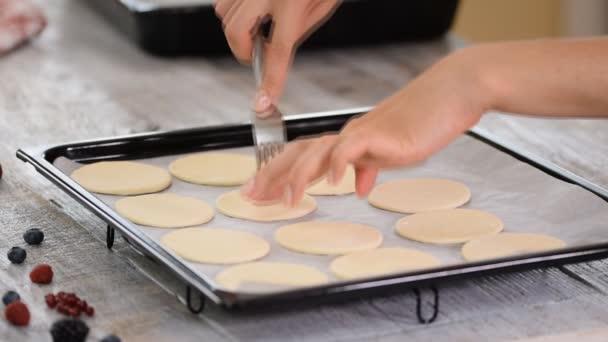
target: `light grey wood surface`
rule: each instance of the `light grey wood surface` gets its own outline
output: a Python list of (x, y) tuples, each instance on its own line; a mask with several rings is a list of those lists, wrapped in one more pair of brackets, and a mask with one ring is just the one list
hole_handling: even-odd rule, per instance
[[(463, 341), (515, 339), (597, 328), (608, 324), (608, 263), (601, 261), (458, 282), (441, 287), (440, 319), (429, 327), (417, 324), (414, 312), (415, 297), (410, 293), (303, 309), (247, 314), (230, 314), (212, 306), (200, 316), (191, 315), (183, 304), (183, 283), (118, 239), (113, 252), (104, 247), (106, 225), (16, 158), (13, 153), (20, 147), (146, 131), (245, 121), (253, 84), (249, 69), (238, 65), (232, 58), (210, 59), (193, 58), (161, 59), (145, 55), (77, 0), (38, 1), (50, 17), (50, 27), (38, 41), (0, 60), (0, 161), (6, 173), (0, 183), (0, 251), (23, 244), (21, 233), (32, 226), (44, 229), (47, 237), (42, 246), (29, 249), (25, 265), (11, 266), (6, 258), (0, 258), (0, 291), (16, 288), (33, 311), (31, 327), (18, 330), (0, 319), (0, 336), (6, 341), (49, 341), (48, 326), (60, 316), (44, 308), (43, 295), (51, 291), (75, 291), (98, 309), (95, 318), (86, 320), (93, 329), (91, 341), (113, 331), (128, 341), (198, 341), (233, 340), (285, 341), (366, 340), (442, 340)], [(298, 56), (282, 108), (288, 114), (372, 105), (404, 84), (454, 47), (450, 39), (430, 43), (305, 53)], [(485, 117), (480, 126), (603, 186), (608, 186), (608, 122), (577, 120), (552, 121), (492, 114)], [(41, 261), (52, 264), (56, 273), (53, 285), (32, 286), (27, 276), (30, 268)]]

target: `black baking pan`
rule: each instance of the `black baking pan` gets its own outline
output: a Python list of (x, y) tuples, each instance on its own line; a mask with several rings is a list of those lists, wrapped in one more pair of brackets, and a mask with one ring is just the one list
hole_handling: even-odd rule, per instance
[[(210, 55), (225, 54), (229, 52), (220, 20), (216, 17), (213, 5), (214, 1), (206, 0), (193, 0), (186, 3), (167, 0), (85, 0), (89, 5), (100, 13), (114, 26), (145, 51), (153, 54), (167, 56), (194, 55)], [(345, 0), (330, 20), (322, 26), (304, 43), (303, 48), (315, 48), (381, 44), (391, 42), (416, 41), (432, 39), (444, 35), (451, 26), (458, 7), (458, 0), (405, 1), (401, 0)]]
[[(436, 285), (450, 280), (578, 262), (608, 257), (608, 243), (597, 243), (540, 253), (523, 255), (472, 263), (461, 264), (414, 272), (409, 272), (353, 281), (332, 283), (312, 288), (304, 288), (269, 294), (245, 294), (230, 292), (219, 289), (184, 265), (176, 258), (160, 247), (90, 192), (85, 190), (52, 164), (60, 157), (82, 163), (89, 163), (97, 161), (138, 159), (179, 154), (190, 152), (248, 146), (252, 146), (251, 124), (238, 124), (155, 133), (140, 134), (114, 138), (90, 140), (51, 146), (21, 149), (17, 151), (17, 157), (34, 166), (36, 170), (106, 222), (108, 226), (108, 244), (110, 248), (115, 229), (139, 250), (166, 267), (187, 283), (188, 305), (192, 311), (197, 312), (191, 305), (191, 293), (194, 289), (210, 301), (227, 309), (261, 307), (268, 307), (290, 303), (313, 303), (372, 295), (383, 295), (389, 292)], [(496, 153), (506, 153), (547, 173), (547, 177), (556, 177), (564, 181), (583, 187), (604, 199), (608, 199), (608, 191), (548, 162), (521, 151), (480, 129), (474, 129), (467, 133), (472, 137), (497, 149)], [(351, 118), (370, 109), (366, 108), (296, 116), (289, 117), (286, 121), (287, 133), (290, 140), (303, 136), (338, 130)]]

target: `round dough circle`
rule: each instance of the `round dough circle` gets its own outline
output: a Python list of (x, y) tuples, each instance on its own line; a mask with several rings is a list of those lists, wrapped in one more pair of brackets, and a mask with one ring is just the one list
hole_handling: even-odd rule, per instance
[(163, 228), (175, 228), (192, 226), (208, 222), (214, 217), (214, 209), (206, 203), (196, 198), (181, 196), (169, 193), (152, 194), (133, 197), (129, 197), (121, 199), (115, 203), (115, 207), (118, 213), (135, 223), (141, 225)]
[(391, 181), (378, 185), (372, 190), (368, 198), (370, 204), (381, 209), (402, 213), (415, 213), (456, 208), (465, 204), (470, 200), (471, 194), (469, 189), (464, 184), (450, 180), (445, 179), (423, 178), (406, 179)]
[(97, 193), (113, 195), (137, 195), (162, 191), (171, 185), (171, 176), (167, 171), (161, 168), (137, 162), (121, 161), (108, 161), (106, 162), (99, 162), (83, 166), (72, 172), (71, 178), (89, 191)]
[(302, 217), (312, 212), (316, 209), (316, 202), (312, 197), (305, 195), (298, 205), (292, 208), (288, 207), (282, 203), (277, 203), (266, 205), (256, 205), (243, 199), (239, 190), (235, 190), (219, 196), (216, 202), (217, 209), (222, 213), (228, 216), (252, 221), (267, 222), (287, 220)]
[(183, 258), (193, 262), (211, 264), (229, 264), (245, 262), (256, 260), (261, 258), (268, 254), (270, 250), (270, 244), (263, 239), (251, 233), (242, 231), (238, 231), (215, 228), (206, 228), (194, 227), (173, 231), (161, 237), (161, 244), (168, 248)]
[(355, 183), (356, 185), (356, 176), (355, 171), (353, 167), (349, 165), (347, 168), (343, 178), (340, 183), (334, 186), (329, 184), (326, 177), (309, 187), (306, 191), (307, 194), (312, 195), (330, 196), (331, 195), (344, 195), (354, 193), (356, 190)]
[(420, 213), (407, 216), (399, 220), (396, 225), (396, 232), (403, 237), (413, 240), (427, 243), (444, 244), (462, 243), (485, 235), (499, 233), (503, 228), (503, 223), (500, 219), (493, 215), (479, 210), (471, 209), (453, 209), (440, 211)]
[(191, 183), (204, 185), (221, 186), (232, 186), (241, 185), (247, 182), (256, 172), (256, 162), (253, 157), (246, 155), (230, 153), (200, 153), (180, 158), (172, 162), (169, 167), (171, 173), (178, 179)]
[(216, 277), (216, 281), (223, 287), (229, 290), (238, 290), (247, 289), (248, 287), (263, 286), (298, 287), (320, 285), (328, 282), (328, 277), (323, 273), (312, 267), (304, 265), (287, 263), (263, 262), (253, 262), (232, 266), (220, 272)]
[(394, 247), (396, 248), (381, 248), (353, 253), (336, 258), (330, 265), (330, 269), (338, 278), (345, 279), (361, 278), (379, 276), (388, 274), (420, 269), (435, 267), (441, 264), (440, 260), (430, 254), (413, 249)]
[(463, 246), (461, 251), (465, 260), (470, 261), (477, 261), (528, 253), (538, 252), (561, 248), (566, 246), (565, 242), (557, 238), (543, 234), (527, 233), (503, 233), (495, 235), (482, 237), (468, 242)]
[(282, 226), (275, 233), (275, 240), (282, 246), (288, 249), (301, 253), (321, 255), (338, 255), (376, 248), (382, 244), (383, 236), (381, 232), (374, 228), (366, 225), (343, 222), (330, 222), (308, 221)]

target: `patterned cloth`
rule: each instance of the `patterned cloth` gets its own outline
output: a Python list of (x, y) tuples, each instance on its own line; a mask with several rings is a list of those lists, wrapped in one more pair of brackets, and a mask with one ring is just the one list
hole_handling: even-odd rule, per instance
[(0, 56), (20, 46), (40, 33), (46, 27), (46, 20), (40, 9), (27, 0), (0, 0)]

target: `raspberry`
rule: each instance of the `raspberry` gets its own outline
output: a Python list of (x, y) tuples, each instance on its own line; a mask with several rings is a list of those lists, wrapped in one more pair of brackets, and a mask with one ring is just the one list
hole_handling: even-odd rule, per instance
[(51, 267), (47, 264), (39, 264), (33, 268), (33, 269), (30, 273), (30, 278), (32, 282), (40, 284), (47, 284), (51, 282), (53, 277), (53, 272)]
[(44, 237), (44, 233), (39, 229), (35, 228), (30, 228), (32, 229), (28, 229), (24, 234), (23, 237), (26, 243), (30, 245), (38, 245), (43, 241)]
[(29, 324), (30, 318), (30, 313), (26, 305), (20, 301), (14, 301), (8, 305), (5, 309), (5, 316), (8, 321), (12, 324), (18, 326), (25, 326)]
[(20, 297), (18, 293), (14, 291), (10, 290), (12, 291), (8, 291), (3, 295), (2, 300), (5, 305), (8, 305), (13, 302), (16, 301), (20, 300)]
[(1, 179), (3, 174), (2, 167), (0, 164), (0, 179)]
[(12, 247), (7, 254), (9, 260), (14, 264), (21, 264), (26, 258), (27, 254), (25, 250), (19, 247)]
[(52, 338), (54, 342), (84, 342), (87, 337), (89, 332), (89, 328), (86, 323), (81, 320), (77, 319), (63, 319), (55, 322), (52, 326), (50, 331)]
[(99, 342), (121, 342), (121, 339), (115, 335), (109, 335), (105, 337)]
[(95, 312), (93, 307), (89, 306), (85, 309), (85, 311), (86, 315), (90, 317), (91, 317), (94, 315), (94, 311)]

